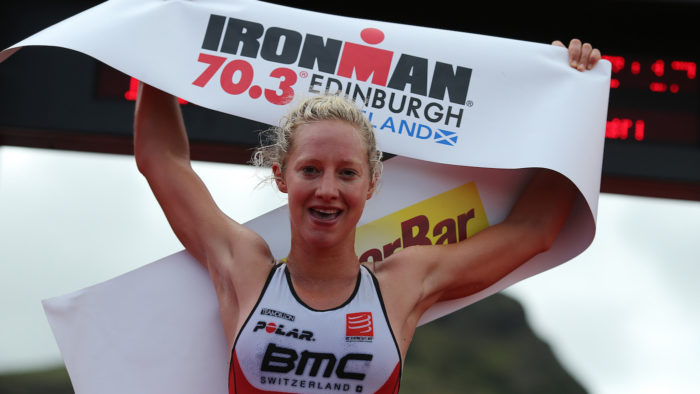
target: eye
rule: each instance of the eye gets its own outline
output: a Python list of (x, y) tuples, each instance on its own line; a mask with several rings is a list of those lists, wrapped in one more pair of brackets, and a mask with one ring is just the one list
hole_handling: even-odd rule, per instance
[(353, 178), (359, 175), (357, 171), (353, 169), (348, 168), (340, 171), (340, 175), (345, 178)]
[(301, 173), (306, 176), (310, 176), (315, 175), (319, 173), (319, 171), (316, 167), (310, 166), (303, 166), (301, 169)]

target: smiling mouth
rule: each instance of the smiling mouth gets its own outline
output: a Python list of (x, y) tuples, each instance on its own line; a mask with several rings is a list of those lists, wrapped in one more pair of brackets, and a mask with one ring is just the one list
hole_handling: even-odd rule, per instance
[(318, 209), (310, 208), (309, 210), (312, 216), (315, 218), (326, 221), (335, 219), (340, 215), (342, 211), (337, 209)]

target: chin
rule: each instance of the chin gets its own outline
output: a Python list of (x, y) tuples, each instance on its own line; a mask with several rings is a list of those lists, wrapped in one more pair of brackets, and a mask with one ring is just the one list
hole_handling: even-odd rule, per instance
[(318, 249), (326, 249), (338, 247), (344, 244), (350, 236), (354, 246), (354, 231), (350, 234), (341, 234), (330, 229), (319, 229), (307, 233), (305, 237), (306, 243), (311, 246)]

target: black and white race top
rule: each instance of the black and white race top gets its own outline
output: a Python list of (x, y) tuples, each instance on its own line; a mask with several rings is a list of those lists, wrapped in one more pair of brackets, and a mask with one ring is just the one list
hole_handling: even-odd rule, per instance
[(361, 267), (353, 294), (341, 306), (328, 310), (316, 310), (304, 304), (295, 293), (286, 265), (280, 264), (273, 268), (266, 282), (259, 299), (240, 331), (233, 346), (229, 376), (229, 393), (257, 393), (261, 392), (298, 393), (398, 393), (402, 365), (398, 345), (389, 324), (377, 280), (366, 267)]

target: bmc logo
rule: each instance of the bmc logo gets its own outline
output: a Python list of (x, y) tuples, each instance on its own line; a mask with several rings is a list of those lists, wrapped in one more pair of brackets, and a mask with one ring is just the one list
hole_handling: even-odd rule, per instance
[(356, 313), (352, 313), (346, 314), (346, 337), (373, 337), (373, 321), (371, 312), (358, 312)]
[(339, 379), (363, 380), (373, 357), (371, 354), (359, 353), (348, 353), (339, 359), (332, 353), (320, 353), (303, 350), (300, 355), (293, 349), (280, 346), (270, 343), (265, 352), (261, 366), (261, 371), (268, 372), (289, 373), (293, 371), (295, 375), (305, 375), (311, 377), (316, 377), (320, 374), (325, 378), (329, 378), (334, 372)]

